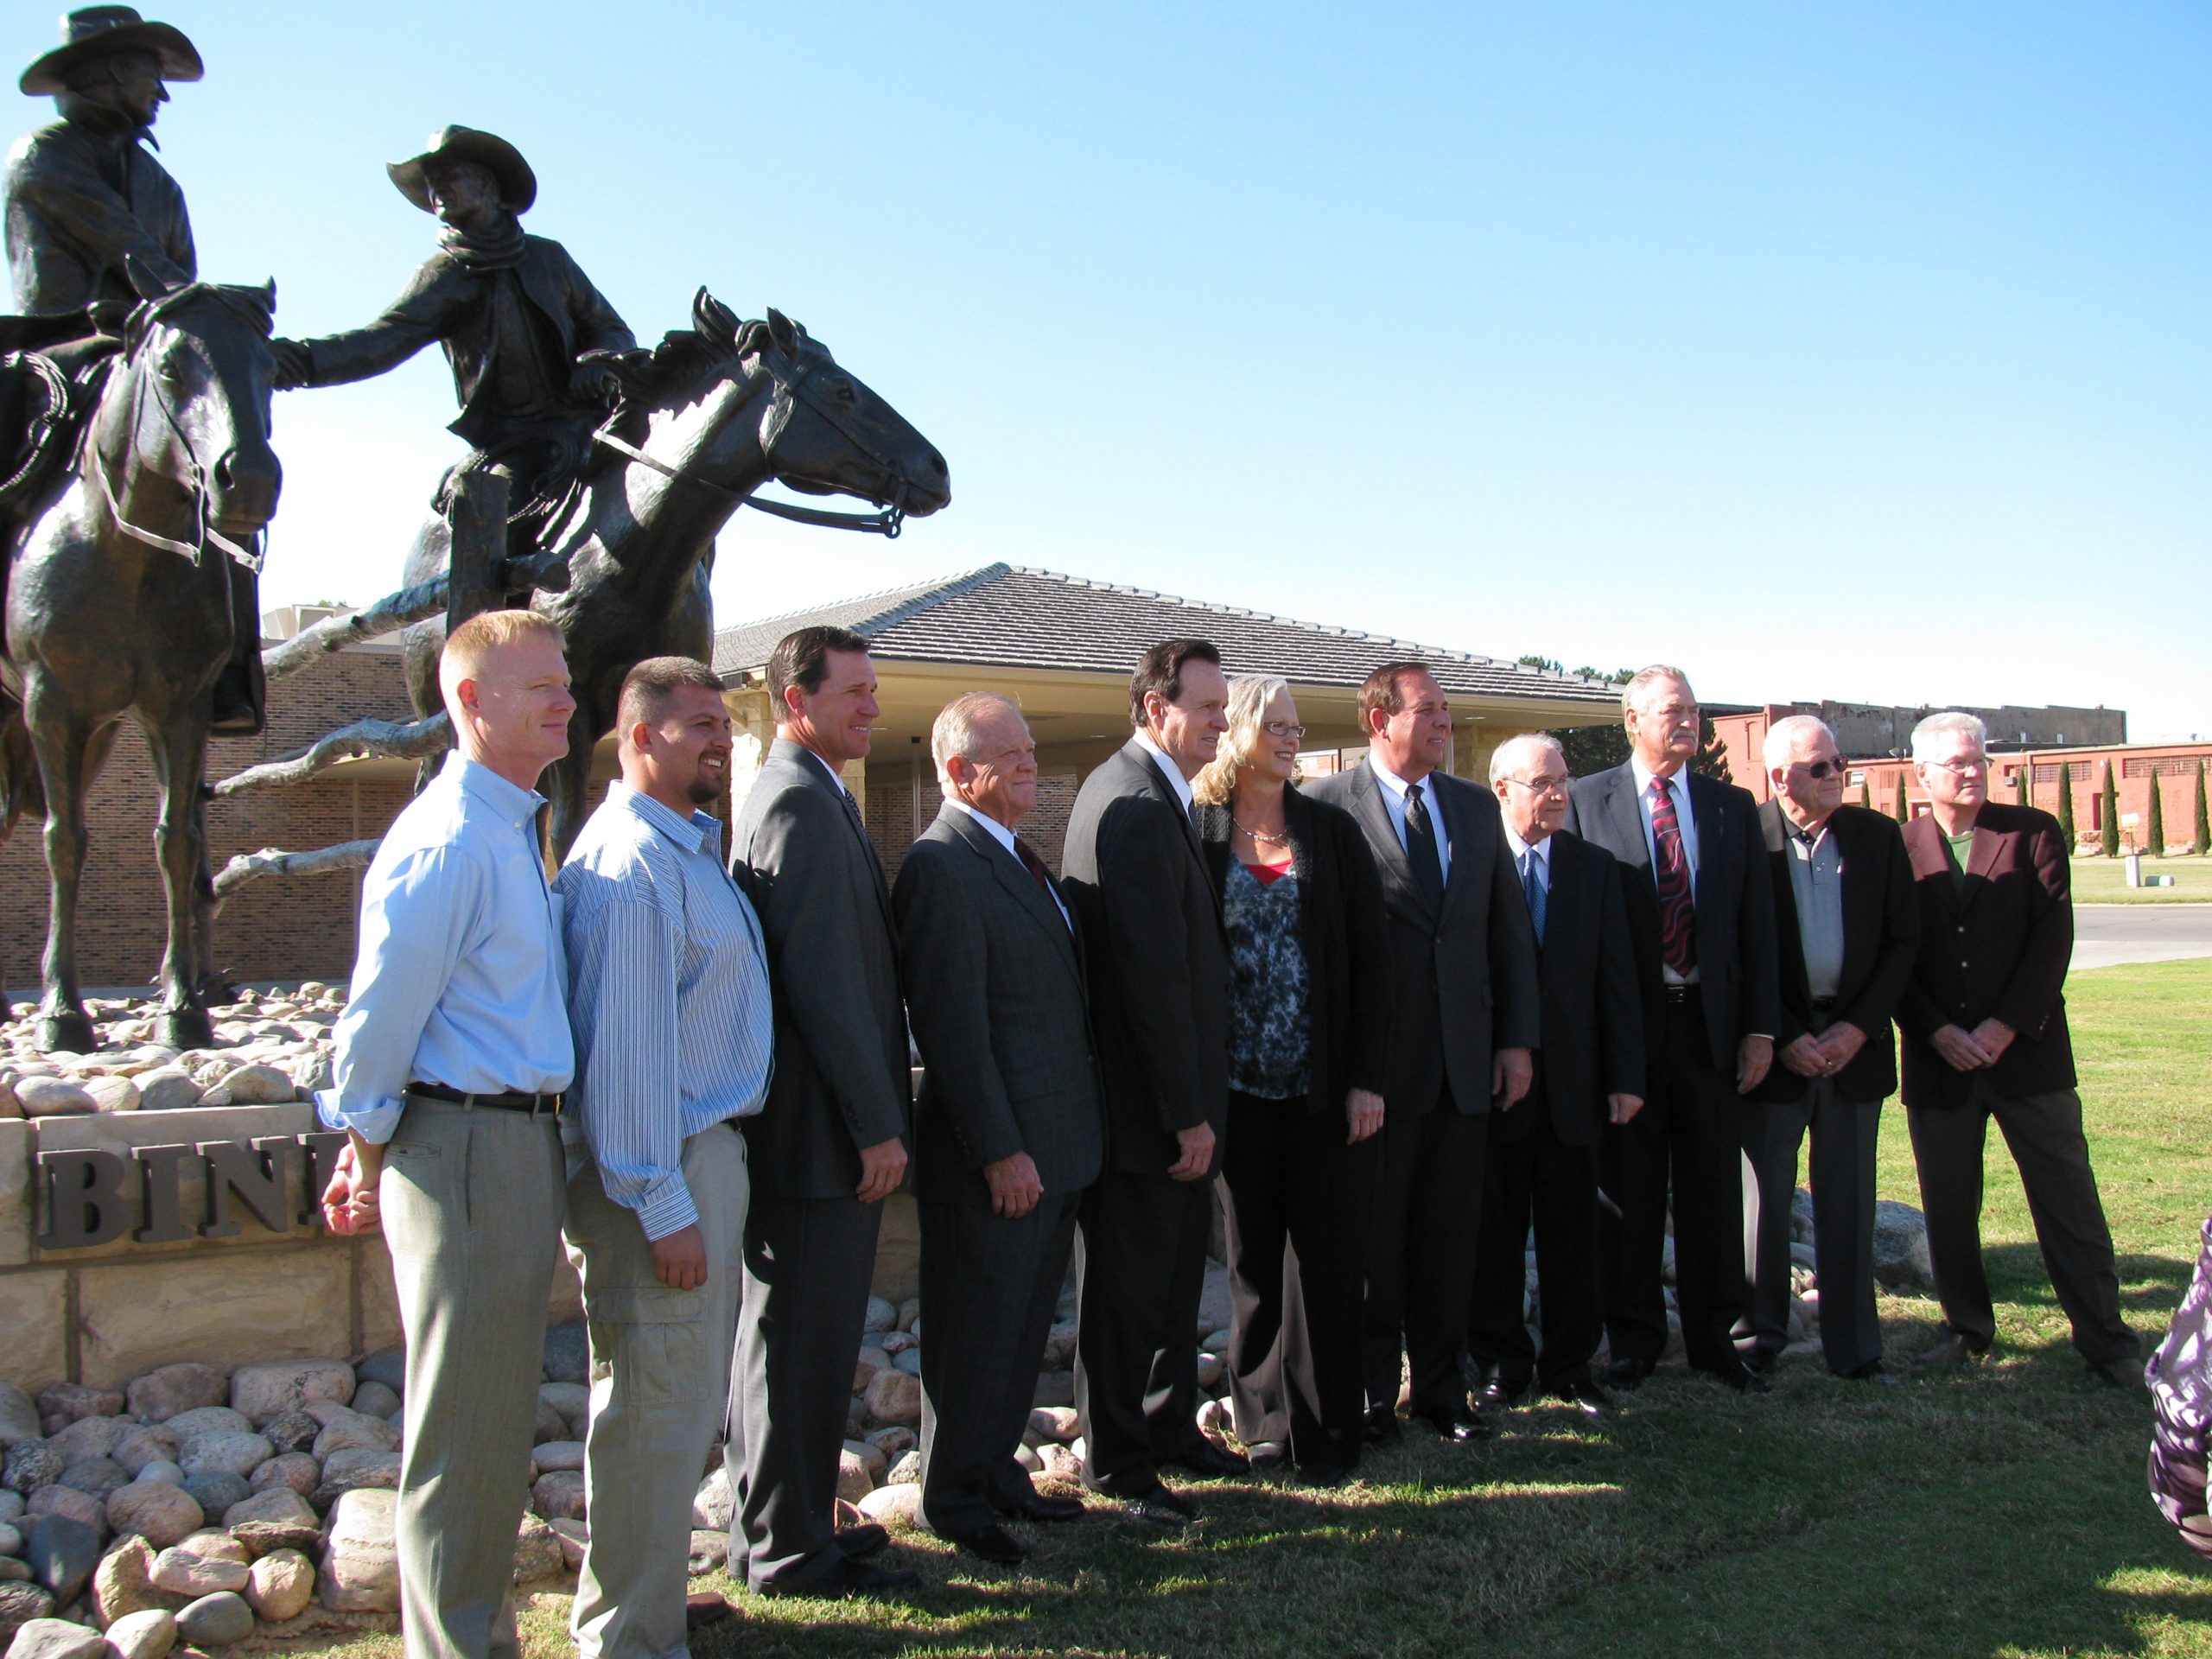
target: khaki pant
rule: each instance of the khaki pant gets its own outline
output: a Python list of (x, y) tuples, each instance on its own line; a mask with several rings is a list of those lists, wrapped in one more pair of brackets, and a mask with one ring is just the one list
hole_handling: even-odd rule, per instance
[(607, 1197), (596, 1166), (588, 1160), (569, 1185), (568, 1238), (582, 1272), (592, 1360), (592, 1410), (584, 1462), (590, 1535), (572, 1615), (572, 1631), (583, 1659), (679, 1659), (687, 1653), (685, 1601), (693, 1499), (726, 1407), (743, 1266), (742, 1245), (750, 1187), (745, 1139), (734, 1122), (724, 1122), (683, 1142), (682, 1168), (704, 1239), (708, 1281), (694, 1291), (671, 1291), (660, 1284), (637, 1215)]
[(403, 1629), (407, 1659), (517, 1659), (512, 1579), (516, 1538), (524, 1509), (550, 1294), (563, 1220), (564, 1160), (555, 1120), (491, 1108), (474, 1109), (411, 1095), (387, 1150), (379, 1194), (405, 1339), (404, 1438), (396, 1519)]

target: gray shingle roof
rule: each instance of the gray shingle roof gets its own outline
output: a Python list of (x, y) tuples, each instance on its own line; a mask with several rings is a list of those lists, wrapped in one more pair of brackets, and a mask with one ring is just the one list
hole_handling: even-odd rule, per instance
[(1400, 639), (998, 563), (966, 574), (740, 625), (716, 632), (712, 665), (721, 673), (762, 668), (778, 639), (803, 626), (823, 625), (847, 627), (868, 638), (878, 658), (1127, 673), (1144, 650), (1165, 638), (1197, 635), (1214, 641), (1231, 672), (1265, 672), (1308, 685), (1357, 686), (1376, 666), (1395, 658), (1416, 658), (1427, 663), (1447, 693), (1618, 705), (1618, 686)]

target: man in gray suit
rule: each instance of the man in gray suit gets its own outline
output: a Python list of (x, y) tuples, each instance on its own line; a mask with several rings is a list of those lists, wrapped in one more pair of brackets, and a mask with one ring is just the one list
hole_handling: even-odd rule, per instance
[(1005, 697), (977, 691), (954, 700), (937, 717), (931, 744), (944, 798), (938, 817), (906, 854), (893, 893), (912, 1027), (925, 1065), (917, 1126), (922, 1297), (931, 1337), (923, 1351), (922, 1523), (969, 1552), (999, 1565), (1019, 1565), (1029, 1551), (999, 1524), (1001, 1516), (1056, 1522), (1080, 1517), (1080, 1501), (1037, 1493), (1015, 1459), (1033, 1402), (1036, 1370), (1071, 1255), (1079, 1199), (1100, 1172), (1103, 1133), (1078, 936), (1041, 859), (1014, 831), (1036, 801), (1036, 747), (1020, 712)]
[(1378, 667), (1361, 688), (1359, 705), (1370, 749), (1363, 763), (1313, 784), (1309, 794), (1347, 810), (1361, 824), (1382, 878), (1389, 943), (1391, 1018), (1382, 1185), (1370, 1251), (1366, 1327), (1370, 1439), (1396, 1439), (1402, 1346), (1409, 1372), (1411, 1413), (1444, 1439), (1463, 1444), (1491, 1432), (1470, 1403), (1461, 1362), (1472, 1304), (1491, 1108), (1512, 1108), (1529, 1090), (1541, 1015), (1535, 938), (1494, 796), (1444, 771), (1451, 738), (1450, 701), (1425, 665), (1407, 661)]
[(753, 1188), (726, 1458), (734, 1497), (729, 1569), (759, 1593), (832, 1595), (902, 1588), (916, 1575), (872, 1568), (856, 1557), (884, 1541), (880, 1528), (837, 1536), (834, 1508), (854, 1359), (861, 1338), (883, 1199), (899, 1186), (908, 1161), (910, 1073), (890, 894), (841, 767), (868, 754), (879, 706), (865, 639), (843, 629), (810, 626), (779, 641), (767, 667), (767, 687), (779, 715), (777, 739), (735, 822), (733, 873), (751, 897), (765, 936), (776, 1007), (774, 1074), (764, 1111), (747, 1123)]
[(1148, 650), (1130, 682), (1132, 741), (1085, 779), (1071, 816), (1063, 860), (1064, 880), (1083, 927), (1099, 1045), (1107, 1135), (1107, 1165), (1084, 1205), (1079, 1247), (1080, 1312), (1076, 1391), (1087, 1440), (1085, 1484), (1117, 1499), (1134, 1519), (1180, 1527), (1196, 1512), (1160, 1480), (1160, 1467), (1173, 1463), (1207, 1478), (1246, 1471), (1246, 1460), (1217, 1446), (1196, 1427), (1198, 1317), (1211, 1214), (1211, 1191), (1228, 1104), (1229, 968), (1224, 919), (1192, 815), (1191, 780), (1213, 757), (1226, 725), (1227, 686), (1216, 648), (1203, 639), (1172, 639)]

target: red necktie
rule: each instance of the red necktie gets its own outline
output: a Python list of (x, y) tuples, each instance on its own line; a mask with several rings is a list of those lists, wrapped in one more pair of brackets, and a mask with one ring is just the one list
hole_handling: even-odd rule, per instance
[(1670, 788), (1664, 780), (1654, 778), (1650, 786), (1653, 833), (1656, 854), (1656, 882), (1660, 901), (1662, 953), (1666, 964), (1685, 979), (1696, 969), (1694, 906), (1690, 874)]

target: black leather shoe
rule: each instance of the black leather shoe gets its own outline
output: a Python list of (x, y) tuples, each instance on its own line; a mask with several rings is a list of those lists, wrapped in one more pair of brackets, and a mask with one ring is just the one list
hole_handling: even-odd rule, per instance
[(1732, 1366), (1717, 1367), (1707, 1370), (1707, 1373), (1733, 1391), (1751, 1395), (1763, 1395), (1771, 1392), (1773, 1385), (1767, 1377), (1738, 1363)]
[(1247, 1459), (1217, 1446), (1209, 1440), (1201, 1440), (1167, 1460), (1169, 1464), (1200, 1478), (1217, 1479), (1243, 1477), (1250, 1473), (1250, 1465)]
[(1305, 1486), (1325, 1489), (1341, 1486), (1348, 1478), (1348, 1471), (1337, 1465), (1319, 1462), (1302, 1464), (1297, 1466), (1297, 1479)]
[(855, 1595), (879, 1595), (910, 1589), (919, 1583), (918, 1575), (912, 1571), (880, 1569), (841, 1554), (828, 1572), (804, 1584), (786, 1586), (772, 1582), (760, 1586), (759, 1593), (778, 1598), (814, 1597), (830, 1599)]
[(2126, 1356), (2101, 1363), (2090, 1363), (2088, 1368), (2089, 1375), (2096, 1382), (2104, 1387), (2130, 1391), (2140, 1391), (2147, 1387), (2143, 1360), (2134, 1356)]
[(1364, 1416), (1363, 1433), (1365, 1440), (1371, 1444), (1395, 1443), (1402, 1439), (1402, 1428), (1394, 1408), (1388, 1406), (1375, 1406), (1369, 1408)]
[(1631, 1390), (1639, 1387), (1643, 1382), (1651, 1375), (1654, 1368), (1649, 1363), (1631, 1357), (1614, 1359), (1605, 1369), (1603, 1376), (1604, 1384), (1611, 1388)]
[(1147, 1491), (1131, 1495), (1114, 1495), (1122, 1515), (1130, 1520), (1168, 1529), (1181, 1529), (1197, 1518), (1195, 1507), (1163, 1485), (1157, 1485)]
[(1048, 1523), (1062, 1523), (1081, 1519), (1086, 1513), (1085, 1506), (1079, 1499), (1071, 1497), (1033, 1493), (1027, 1500), (1017, 1505), (1013, 1513), (1019, 1517), (1035, 1522)]
[(1778, 1351), (1756, 1348), (1738, 1353), (1740, 1360), (1746, 1369), (1758, 1375), (1770, 1376), (1778, 1367), (1780, 1357)]
[(1602, 1389), (1594, 1382), (1583, 1378), (1560, 1385), (1553, 1391), (1555, 1398), (1575, 1408), (1587, 1416), (1597, 1417), (1611, 1407), (1611, 1402)]
[(1287, 1447), (1283, 1443), (1264, 1441), (1248, 1445), (1246, 1452), (1251, 1473), (1256, 1478), (1272, 1478), (1280, 1476), (1287, 1471), (1289, 1462)]
[(886, 1528), (877, 1523), (867, 1522), (836, 1531), (834, 1538), (840, 1550), (848, 1559), (857, 1560), (869, 1556), (885, 1548), (889, 1540)]
[(1484, 1382), (1475, 1393), (1475, 1403), (1478, 1410), (1486, 1411), (1509, 1409), (1519, 1404), (1528, 1395), (1530, 1385), (1527, 1378), (1514, 1380), (1494, 1375)]
[(1493, 1427), (1478, 1414), (1464, 1406), (1426, 1408), (1416, 1411), (1414, 1416), (1443, 1439), (1455, 1444), (1465, 1444), (1491, 1437)]
[(995, 1522), (969, 1533), (942, 1535), (959, 1549), (995, 1565), (1007, 1567), (1018, 1566), (1028, 1560), (1031, 1551)]

